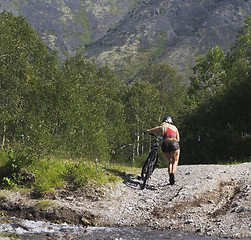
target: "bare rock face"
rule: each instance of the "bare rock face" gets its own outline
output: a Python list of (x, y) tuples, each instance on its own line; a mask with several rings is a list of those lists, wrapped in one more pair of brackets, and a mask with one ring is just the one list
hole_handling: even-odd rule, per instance
[(84, 188), (73, 191), (62, 190), (52, 195), (48, 195), (43, 199), (35, 199), (29, 193), (12, 192), (0, 191), (0, 208), (3, 214), (7, 216), (15, 216), (33, 220), (47, 220), (55, 222), (79, 223), (85, 226), (149, 226), (158, 229), (169, 229), (176, 230), (180, 232), (188, 232), (206, 236), (246, 239), (251, 239), (250, 229), (251, 195), (251, 162), (242, 164), (229, 166), (213, 165), (201, 165), (179, 166), (178, 171), (175, 175), (175, 185), (169, 185), (169, 178), (167, 169), (156, 169), (151, 178), (147, 183), (146, 188), (142, 191), (140, 186), (142, 182), (138, 176), (127, 175), (123, 181), (102, 187), (99, 189), (93, 189)]
[(105, 35), (109, 29), (122, 19), (126, 12), (136, 3), (140, 1), (129, 0), (129, 1), (116, 0), (112, 1), (108, 0), (57, 0), (53, 1), (49, 0), (38, 0), (34, 1), (24, 0), (11, 0), (1, 3), (0, 10), (12, 11), (15, 15), (22, 14), (28, 21), (33, 28), (37, 30), (38, 33), (51, 49), (60, 51), (62, 58), (65, 54), (74, 55), (77, 50), (83, 50), (85, 44), (95, 41)]
[(195, 56), (204, 52), (217, 45), (223, 48), (227, 48), (233, 44), (245, 18), (251, 14), (251, 7), (250, 0), (213, 0), (209, 1), (199, 0), (188, 1), (180, 0), (131, 0), (127, 1), (121, 0), (81, 0), (69, 0), (53, 1), (45, 0), (31, 1), (11, 0), (1, 3), (0, 9), (10, 10), (16, 14), (21, 13), (38, 33), (51, 49), (59, 51), (61, 57), (68, 55), (74, 55), (77, 51), (88, 57), (94, 58), (98, 64), (107, 64), (117, 72), (124, 73), (131, 77), (135, 76), (142, 66), (152, 61), (165, 61), (177, 68), (182, 72), (188, 73)]

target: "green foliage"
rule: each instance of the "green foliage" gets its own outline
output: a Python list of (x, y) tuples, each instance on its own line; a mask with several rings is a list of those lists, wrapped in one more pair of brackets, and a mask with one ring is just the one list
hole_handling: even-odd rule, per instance
[(52, 153), (57, 149), (61, 151), (67, 151), (74, 155), (82, 154), (93, 159), (97, 158), (100, 160), (109, 158), (110, 151), (123, 144), (126, 135), (121, 131), (124, 121), (124, 107), (120, 97), (120, 92), (123, 84), (117, 79), (113, 75), (107, 67), (98, 68), (92, 63), (85, 60), (80, 56), (69, 59), (60, 67), (54, 54), (48, 53), (45, 47), (32, 29), (22, 17), (15, 17), (11, 14), (2, 13), (0, 26), (1, 36), (1, 42), (6, 43), (0, 47), (0, 73), (1, 79), (0, 83), (1, 91), (0, 109), (2, 113), (0, 119), (0, 134), (2, 138), (2, 145), (6, 145), (6, 140), (26, 145), (40, 151)]
[(64, 174), (66, 171), (66, 166), (64, 162), (62, 161), (57, 160), (53, 159), (44, 159), (39, 161), (38, 161), (31, 166), (30, 168), (35, 175), (35, 179), (34, 188), (35, 191), (40, 193), (44, 193), (48, 191), (54, 191), (56, 188), (64, 186), (66, 183), (64, 179)]
[(87, 184), (87, 183), (91, 181), (95, 181), (96, 183), (105, 182), (104, 178), (105, 172), (101, 165), (95, 163), (90, 161), (84, 161), (76, 164), (68, 165), (65, 174), (65, 179), (66, 179), (73, 184), (78, 187), (80, 187)]
[(121, 129), (124, 122), (124, 107), (120, 98), (120, 93), (122, 86), (120, 82), (115, 78), (107, 67), (102, 67), (98, 69), (96, 67), (93, 63), (87, 61), (80, 56), (74, 57), (76, 58), (68, 59), (63, 67), (64, 76), (63, 77), (63, 84), (65, 84), (65, 93), (67, 108), (64, 113), (64, 122), (65, 130), (64, 134), (69, 144), (68, 146), (76, 153), (81, 153), (88, 157), (97, 158), (101, 160), (107, 158), (111, 150), (121, 143), (126, 135), (122, 133)]
[(142, 148), (144, 144), (144, 136), (143, 131), (150, 126), (154, 124), (158, 121), (158, 116), (159, 112), (158, 109), (159, 95), (157, 90), (148, 82), (139, 81), (129, 86), (123, 94), (123, 99), (125, 107), (126, 121), (126, 128), (130, 136), (130, 145), (127, 145), (126, 148), (130, 155), (134, 154), (138, 155), (143, 153)]
[(153, 52), (152, 57), (153, 59), (157, 59), (162, 56), (165, 51), (167, 38), (167, 33), (163, 31), (162, 31), (159, 36), (159, 41), (158, 39), (157, 44), (158, 44), (156, 50)]
[(240, 33), (234, 46), (225, 54), (217, 48), (209, 51), (205, 57), (199, 59), (195, 66), (196, 71), (190, 80), (192, 80), (189, 91), (189, 98), (187, 109), (186, 116), (183, 120), (183, 128), (181, 131), (181, 135), (185, 136), (182, 146), (183, 151), (182, 156), (186, 159), (186, 163), (205, 163), (228, 162), (232, 159), (239, 161), (250, 158), (251, 112), (250, 106), (251, 100), (250, 91), (251, 93), (250, 68), (250, 44), (251, 40), (250, 29), (251, 24), (250, 17), (248, 17)]
[(225, 82), (226, 72), (224, 68), (224, 63), (223, 61), (225, 57), (225, 52), (218, 47), (214, 49), (210, 49), (205, 56), (201, 56), (196, 59), (196, 63), (193, 69), (194, 73), (192, 77), (190, 78), (191, 82), (189, 87), (189, 91), (190, 103), (197, 104), (202, 102), (209, 97), (214, 95), (218, 93), (219, 89), (222, 88)]
[[(6, 166), (7, 163), (9, 159), (8, 156), (7, 152), (1, 149), (0, 150), (0, 169)], [(2, 176), (2, 173), (1, 174)]]
[(9, 160), (7, 164), (12, 174), (13, 173), (18, 173), (21, 168), (27, 167), (38, 160), (39, 156), (39, 152), (35, 149), (27, 146), (25, 145), (18, 144), (13, 147), (9, 147), (7, 151), (8, 151), (8, 156)]
[(116, 181), (118, 178), (117, 174), (114, 174), (115, 165), (105, 164), (101, 164), (97, 162), (84, 160), (71, 160), (73, 159), (65, 160), (61, 160), (55, 158), (45, 159), (38, 161), (34, 164), (28, 168), (35, 174), (35, 182), (33, 186), (34, 191), (38, 193), (43, 194), (50, 191), (54, 191), (58, 188), (61, 188), (67, 185), (69, 185), (76, 188), (88, 185), (89, 184), (94, 183), (98, 185), (100, 184), (104, 184), (108, 182)]
[(186, 84), (179, 74), (178, 74), (176, 70), (167, 64), (163, 63), (159, 63), (157, 64), (153, 64), (145, 70), (142, 79), (143, 81), (147, 81), (154, 85), (159, 92), (160, 101), (158, 104), (160, 105), (159, 114), (159, 121), (165, 115), (171, 115), (174, 119), (178, 117), (180, 113), (183, 109), (185, 98), (187, 92), (187, 88)]
[(10, 13), (0, 13), (0, 39), (1, 43), (0, 50), (0, 109), (1, 113), (0, 122), (0, 133), (2, 137), (2, 146), (7, 138), (11, 142), (28, 141), (32, 138), (32, 144), (41, 144), (43, 140), (42, 136), (47, 136), (48, 127), (45, 122), (48, 122), (48, 112), (51, 114), (55, 101), (55, 88), (52, 80), (55, 78), (57, 63), (55, 56), (47, 52), (46, 47), (42, 43), (34, 31), (22, 17), (15, 17)]
[(16, 184), (16, 175), (14, 174), (11, 178), (9, 177), (3, 177), (2, 180), (2, 185), (3, 187), (9, 189), (7, 188), (11, 188), (15, 186)]
[(133, 157), (133, 165), (137, 161), (135, 160), (142, 157), (138, 155), (144, 154), (148, 151), (150, 142), (148, 138), (144, 136), (143, 131), (148, 128), (156, 126), (160, 124), (164, 115), (171, 115), (173, 118), (178, 120), (179, 115), (184, 105), (186, 93), (186, 85), (182, 78), (177, 73), (175, 69), (164, 63), (160, 63), (156, 64), (153, 64), (144, 70), (140, 80), (130, 85), (123, 94), (123, 98), (125, 107), (127, 128), (130, 133), (131, 143), (132, 143), (131, 150), (132, 154), (135, 154), (135, 159)]
[[(233, 47), (226, 53), (217, 47), (208, 51), (206, 55), (197, 58), (188, 92), (186, 84), (175, 69), (164, 63), (153, 64), (146, 68), (139, 78), (127, 86), (111, 72), (107, 66), (98, 66), (79, 55), (67, 59), (60, 64), (55, 54), (48, 51), (35, 32), (21, 16), (17, 17), (10, 13), (2, 12), (0, 16), (0, 94), (0, 134), (2, 149), (0, 153), (0, 171), (2, 183), (7, 187), (11, 187), (22, 181), (21, 169), (28, 169), (35, 174), (34, 190), (43, 193), (71, 183), (79, 187), (94, 181), (98, 183), (116, 180), (117, 176), (121, 177), (125, 176), (124, 171), (117, 169), (108, 164), (125, 162), (134, 166), (141, 166), (148, 153), (151, 139), (143, 135), (143, 130), (158, 125), (164, 115), (171, 115), (180, 130), (183, 163), (209, 163), (232, 159), (250, 159), (251, 132), (250, 93), (250, 17), (248, 17)], [(44, 156), (60, 154), (62, 156), (73, 156), (86, 160), (74, 161), (67, 161), (45, 158)], [(166, 36), (163, 32), (156, 54), (161, 54)], [(161, 160), (161, 166), (166, 166), (165, 162)]]
[(0, 153), (0, 176), (2, 180), (2, 186), (7, 188), (12, 187), (22, 182), (22, 176), (19, 171), (23, 168), (27, 168), (28, 167), (33, 163), (37, 161), (38, 157), (38, 153), (35, 149), (27, 147), (28, 146), (22, 145), (17, 145), (15, 146), (9, 147), (5, 150), (1, 150)]
[(91, 39), (91, 31), (89, 29), (89, 23), (87, 15), (84, 7), (80, 7), (82, 8), (79, 8), (78, 12), (75, 18), (76, 22), (80, 24), (83, 28), (84, 34), (80, 36), (79, 37), (83, 45), (90, 43)]

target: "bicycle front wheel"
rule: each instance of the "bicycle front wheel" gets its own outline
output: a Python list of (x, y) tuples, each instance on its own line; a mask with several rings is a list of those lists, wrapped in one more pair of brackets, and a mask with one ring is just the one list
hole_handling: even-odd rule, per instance
[(144, 181), (146, 178), (147, 169), (149, 162), (150, 161), (151, 161), (150, 157), (148, 157), (144, 164), (142, 168), (141, 175), (141, 179)]
[(156, 152), (155, 151), (151, 158), (151, 162), (149, 168), (148, 178), (152, 175), (153, 171), (154, 171), (157, 164), (158, 158), (158, 153)]
[(151, 159), (150, 158), (146, 167), (145, 172), (145, 173), (142, 186), (141, 187), (142, 190), (145, 188), (146, 182), (149, 177), (149, 173), (151, 164)]
[(153, 172), (155, 168), (158, 158), (158, 157), (157, 153), (153, 154), (150, 154), (146, 161), (145, 162), (142, 169), (141, 173), (141, 177), (143, 181), (143, 182), (141, 189), (142, 187), (142, 191), (145, 187), (147, 179), (149, 179)]

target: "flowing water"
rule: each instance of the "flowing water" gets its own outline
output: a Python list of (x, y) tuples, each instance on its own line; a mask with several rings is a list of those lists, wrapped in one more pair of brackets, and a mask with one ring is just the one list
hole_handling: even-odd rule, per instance
[(172, 231), (168, 231), (156, 230), (151, 228), (145, 227), (89, 227), (85, 228), (81, 226), (77, 225), (63, 224), (57, 224), (39, 221), (22, 220), (15, 218), (1, 218), (0, 233), (6, 236), (16, 236), (20, 239), (27, 240), (34, 239), (39, 240), (60, 239), (64, 240), (71, 239), (81, 240), (79, 239), (96, 240), (138, 240), (142, 239), (146, 240), (150, 239), (159, 240), (165, 239), (188, 240), (223, 240), (223, 238), (207, 237), (200, 236), (186, 233), (181, 233)]

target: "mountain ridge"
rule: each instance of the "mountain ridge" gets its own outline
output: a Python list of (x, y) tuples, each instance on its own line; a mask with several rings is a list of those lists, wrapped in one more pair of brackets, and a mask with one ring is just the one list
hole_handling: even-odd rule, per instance
[(140, 70), (153, 62), (163, 61), (176, 68), (186, 76), (190, 71), (196, 55), (205, 53), (208, 49), (217, 46), (226, 49), (232, 45), (246, 17), (251, 14), (251, 0), (213, 0), (209, 1), (201, 0), (190, 1), (186, 0), (130, 0), (126, 1), (118, 0), (58, 0), (54, 1), (46, 0), (33, 1), (29, 0), (10, 0), (2, 3), (0, 10), (12, 11), (15, 15), (22, 14), (38, 33), (49, 48), (58, 51), (61, 58), (74, 55), (79, 52), (88, 58), (92, 59), (99, 65), (107, 64), (112, 69), (121, 77), (134, 78)]
[[(110, 53), (118, 56), (119, 50), (125, 48), (125, 41), (129, 39), (133, 42), (128, 47), (138, 43), (138, 48), (129, 56), (133, 57), (144, 50), (144, 44), (153, 49), (145, 54), (141, 54), (140, 65), (144, 60), (145, 55), (150, 52), (149, 61), (165, 61), (182, 71), (191, 68), (191, 60), (198, 54), (202, 54), (212, 47), (219, 46), (226, 49), (233, 43), (244, 19), (246, 14), (240, 14), (243, 7), (241, 3), (237, 4), (233, 1), (216, 1), (204, 2), (206, 9), (204, 5), (199, 5), (200, 1), (193, 1), (193, 5), (189, 4), (187, 6), (181, 5), (186, 1), (154, 1), (150, 0), (146, 5), (134, 10), (133, 14), (128, 13), (129, 17), (127, 17), (128, 21), (125, 18), (121, 21), (119, 26), (112, 31), (107, 33), (103, 38), (96, 41), (86, 48), (87, 56), (96, 56), (97, 63), (102, 63), (107, 62), (109, 66), (111, 59), (119, 60), (115, 57), (106, 59), (101, 57)], [(143, 27), (149, 28), (147, 36), (141, 35), (137, 39), (138, 29)], [(155, 16), (150, 25), (142, 22), (151, 18), (151, 16)], [(250, 13), (250, 7), (246, 5), (245, 9)], [(205, 14), (214, 16), (212, 18), (204, 17)], [(223, 15), (228, 13), (229, 17), (224, 18)], [(144, 11), (150, 16), (143, 15)], [(133, 27), (127, 31), (128, 26)], [(127, 33), (127, 39), (123, 38)], [(129, 60), (130, 63), (133, 64), (133, 60)], [(99, 53), (98, 49), (103, 49)], [(134, 36), (134, 42), (132, 39)]]

